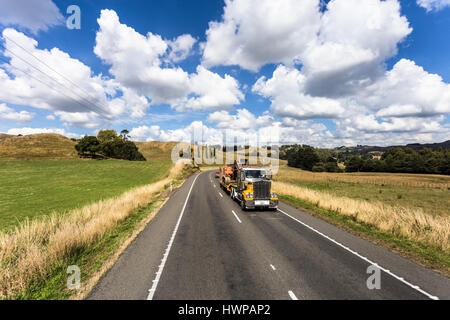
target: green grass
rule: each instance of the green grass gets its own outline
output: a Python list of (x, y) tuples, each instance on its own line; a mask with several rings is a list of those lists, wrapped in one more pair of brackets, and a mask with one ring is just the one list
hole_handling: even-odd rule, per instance
[(356, 220), (352, 217), (346, 216), (334, 211), (324, 209), (308, 202), (294, 197), (280, 195), (280, 199), (300, 209), (302, 209), (335, 225), (342, 227), (352, 233), (372, 241), (415, 261), (428, 267), (439, 271), (445, 275), (450, 277), (450, 254), (437, 248), (403, 238), (398, 237), (392, 234), (378, 230), (372, 226)]
[(420, 208), (427, 213), (433, 215), (450, 216), (450, 190), (435, 188), (413, 187), (389, 185), (380, 185), (365, 183), (357, 183), (334, 181), (304, 181), (300, 178), (284, 179), (282, 181), (314, 190), (327, 192), (337, 196), (341, 196), (356, 199), (371, 201), (379, 201), (391, 206), (398, 206), (408, 208)]
[(64, 213), (70, 210), (87, 204), (118, 195), (131, 188), (156, 182), (166, 175), (173, 163), (166, 161), (135, 162), (116, 160), (89, 161), (75, 160), (0, 160), (0, 230), (9, 230), (25, 219), (45, 215), (53, 212)]
[(91, 244), (80, 248), (52, 266), (44, 276), (36, 278), (26, 289), (23, 293), (12, 299), (40, 300), (59, 300), (66, 299), (77, 292), (75, 290), (69, 290), (66, 285), (68, 274), (66, 273), (68, 265), (77, 265), (81, 271), (81, 285), (94, 274), (102, 268), (104, 262), (119, 249), (121, 245), (132, 233), (139, 223), (153, 211), (164, 199), (156, 199), (132, 213), (129, 217), (109, 231), (103, 236), (95, 241)]
[[(35, 277), (33, 281), (27, 285), (24, 291), (16, 296), (9, 299), (42, 300), (62, 300), (67, 299), (76, 294), (77, 290), (71, 290), (67, 288), (67, 280), (68, 276), (67, 271), (68, 266), (75, 265), (79, 267), (81, 271), (81, 287), (94, 275), (101, 271), (105, 262), (112, 256), (117, 253), (122, 245), (138, 227), (141, 222), (158, 209), (170, 194), (164, 192), (153, 194), (153, 200), (131, 213), (126, 219), (119, 223), (105, 234), (91, 243), (76, 249), (67, 254), (64, 258), (57, 261), (41, 276)], [(183, 171), (182, 176), (172, 182), (173, 187), (177, 188), (182, 185), (186, 178), (198, 170), (194, 168), (188, 168)], [(166, 185), (166, 190), (170, 186)]]

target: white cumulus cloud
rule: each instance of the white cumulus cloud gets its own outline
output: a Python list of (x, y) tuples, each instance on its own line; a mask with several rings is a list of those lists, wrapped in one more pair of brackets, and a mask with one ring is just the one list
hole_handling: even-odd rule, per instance
[(290, 117), (300, 119), (327, 118), (335, 118), (342, 114), (344, 110), (339, 101), (332, 99), (321, 97), (314, 97), (305, 93), (305, 86), (306, 78), (301, 72), (294, 68), (290, 68), (280, 65), (274, 72), (272, 78), (268, 79), (264, 77), (259, 78), (257, 82), (253, 85), (252, 91), (272, 100), (271, 108), (275, 115), (282, 117)]
[(184, 60), (192, 53), (192, 49), (196, 41), (190, 34), (185, 34), (178, 37), (173, 41), (168, 41), (168, 44), (171, 50), (168, 57), (168, 60), (175, 63)]
[[(3, 32), (6, 50), (3, 54), (11, 60), (0, 66), (0, 100), (7, 103), (54, 111), (56, 115), (66, 115), (63, 120), (69, 123), (80, 122), (71, 120), (79, 119), (82, 113), (86, 124), (81, 126), (91, 126), (100, 120), (104, 122), (108, 120), (112, 120), (123, 114), (141, 115), (149, 105), (145, 97), (140, 96), (130, 89), (123, 88), (117, 81), (105, 78), (100, 75), (94, 75), (90, 67), (57, 48), (48, 49), (38, 49), (37, 41), (11, 28), (6, 28)], [(69, 114), (75, 114), (72, 119)]]
[(422, 7), (424, 8), (428, 11), (438, 11), (443, 9), (446, 7), (450, 6), (450, 0), (417, 0), (417, 4)]
[(189, 74), (179, 67), (168, 67), (164, 65), (164, 61), (177, 62), (187, 57), (195, 42), (194, 38), (189, 35), (182, 35), (174, 40), (163, 40), (161, 36), (149, 32), (145, 35), (140, 34), (130, 27), (121, 23), (116, 12), (112, 10), (102, 10), (98, 21), (100, 28), (96, 36), (96, 45), (94, 49), (95, 54), (111, 67), (109, 71), (123, 86), (133, 89), (151, 99), (152, 104), (169, 104), (178, 110), (214, 110), (231, 108), (234, 104), (238, 104), (243, 97), (236, 79), (228, 75), (223, 77), (206, 69), (199, 65), (195, 74)]
[(6, 134), (15, 135), (21, 134), (23, 135), (27, 135), (43, 133), (54, 133), (62, 135), (71, 138), (79, 138), (82, 136), (81, 135), (74, 133), (68, 132), (64, 129), (58, 128), (35, 128), (26, 127), (22, 128), (13, 128), (8, 130)]
[(366, 97), (361, 97), (361, 102), (366, 104), (373, 109), (377, 109), (377, 116), (384, 117), (413, 116), (422, 117), (440, 115), (450, 113), (450, 84), (445, 83), (439, 75), (426, 72), (422, 67), (416, 65), (412, 60), (402, 59), (395, 64), (392, 70), (386, 72), (385, 76), (367, 89), (365, 93)]
[(50, 27), (61, 24), (65, 21), (57, 6), (53, 2), (52, 0), (40, 0), (36, 1), (24, 0), (0, 0), (0, 24), (7, 26), (12, 25), (27, 29), (35, 34), (40, 30), (46, 31)]
[(20, 111), (18, 112), (4, 104), (5, 103), (0, 103), (0, 119), (4, 120), (8, 120), (16, 122), (29, 122), (33, 119), (34, 115), (35, 114), (25, 111)]
[(209, 28), (206, 32), (207, 40), (204, 46), (203, 62), (204, 66), (229, 65), (238, 65), (245, 69), (256, 71), (266, 63), (290, 63), (296, 60), (314, 38), (320, 26), (319, 0), (286, 0), (282, 1), (264, 0), (226, 0), (222, 22), (210, 22)]

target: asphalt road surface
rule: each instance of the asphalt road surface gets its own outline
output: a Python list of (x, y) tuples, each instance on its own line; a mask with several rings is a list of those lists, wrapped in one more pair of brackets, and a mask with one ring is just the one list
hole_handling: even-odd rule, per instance
[[(450, 283), (449, 279), (323, 221), (283, 203), (277, 211), (243, 211), (221, 188), (212, 170), (191, 176), (171, 197), (156, 216), (120, 257), (117, 262), (99, 282), (87, 299), (296, 299), (450, 299)], [(379, 282), (375, 281), (378, 272)]]

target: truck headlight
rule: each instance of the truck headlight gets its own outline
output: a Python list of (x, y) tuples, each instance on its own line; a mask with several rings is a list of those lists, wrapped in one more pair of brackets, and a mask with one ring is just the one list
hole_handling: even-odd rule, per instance
[(247, 198), (249, 199), (253, 199), (253, 193), (247, 193)]
[(271, 198), (277, 198), (277, 193), (275, 192), (273, 193), (271, 193)]

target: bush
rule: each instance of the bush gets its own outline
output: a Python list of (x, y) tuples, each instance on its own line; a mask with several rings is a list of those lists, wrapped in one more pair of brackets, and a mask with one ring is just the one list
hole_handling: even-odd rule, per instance
[(319, 162), (319, 158), (314, 148), (310, 146), (306, 145), (298, 146), (300, 145), (296, 145), (289, 149), (286, 154), (289, 166), (295, 167), (311, 171), (314, 166)]
[(75, 145), (75, 149), (76, 149), (78, 154), (83, 157), (86, 156), (95, 157), (97, 153), (101, 150), (100, 142), (98, 140), (95, 136), (85, 136)]
[(141, 154), (135, 144), (131, 141), (126, 141), (121, 139), (117, 139), (117, 140), (105, 142), (102, 146), (102, 152), (106, 157), (121, 159), (133, 161), (146, 161), (145, 157)]
[(97, 137), (91, 136), (85, 136), (74, 146), (80, 156), (84, 156), (88, 155), (92, 157), (104, 156), (110, 158), (121, 159), (133, 161), (146, 161), (145, 157), (140, 152), (134, 142), (127, 140), (127, 135), (120, 136), (113, 130), (100, 130)]

